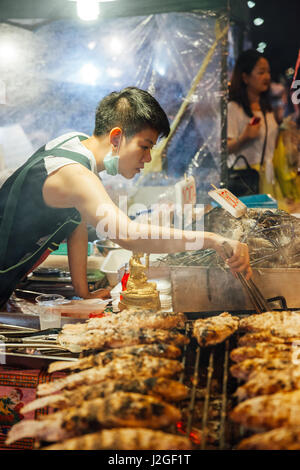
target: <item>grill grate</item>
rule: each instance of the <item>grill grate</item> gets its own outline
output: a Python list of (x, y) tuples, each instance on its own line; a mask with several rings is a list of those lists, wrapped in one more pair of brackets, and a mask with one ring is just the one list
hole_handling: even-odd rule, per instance
[(177, 432), (188, 435), (196, 448), (201, 450), (210, 449), (229, 450), (239, 441), (240, 432), (228, 418), (228, 413), (235, 403), (233, 394), (238, 382), (229, 374), (230, 360), (229, 353), (237, 343), (235, 335), (222, 344), (211, 347), (202, 348), (197, 344), (195, 339), (190, 336), (193, 322), (189, 320), (186, 325), (186, 333), (190, 338), (190, 343), (184, 348), (182, 361), (184, 366), (184, 372), (179, 379), (191, 389), (188, 400), (181, 405), (183, 421), (177, 424)]
[[(193, 323), (197, 318), (206, 318), (223, 312), (201, 312), (188, 314), (189, 319), (186, 323), (185, 333), (190, 339), (190, 343), (184, 348), (182, 361), (185, 370), (180, 379), (184, 383), (191, 389), (187, 404), (182, 404), (183, 422), (178, 424), (177, 431), (188, 435), (198, 450), (215, 449), (226, 450), (234, 448), (242, 438), (249, 436), (250, 432), (230, 421), (229, 412), (238, 404), (234, 393), (240, 382), (231, 375), (229, 370), (231, 365), (230, 358), (230, 351), (237, 347), (237, 343), (240, 332), (238, 331), (223, 343), (219, 345), (201, 348), (191, 334)], [(284, 297), (280, 296), (267, 300), (271, 302), (280, 302), (281, 308), (272, 309), (279, 311), (292, 309), (288, 308)], [(243, 318), (257, 312), (232, 312), (232, 314)]]

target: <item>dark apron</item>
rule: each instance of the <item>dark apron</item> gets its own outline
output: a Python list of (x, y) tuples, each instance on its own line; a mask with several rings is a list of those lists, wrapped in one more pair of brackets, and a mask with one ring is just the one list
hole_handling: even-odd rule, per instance
[[(23, 233), (27, 243), (24, 254), (17, 260), (7, 253), (12, 252), (10, 245), (14, 239), (13, 232), (16, 213), (22, 208), (22, 192), (26, 178), (30, 170), (41, 163), (46, 156), (53, 156), (67, 158), (81, 164), (90, 170), (91, 168), (89, 159), (82, 154), (60, 148), (65, 143), (77, 136), (82, 141), (88, 137), (76, 135), (67, 139), (48, 151), (43, 147), (36, 152), (5, 182), (0, 191), (0, 196), (4, 186), (7, 196), (0, 225), (0, 308), (4, 305), (21, 279), (46, 258), (48, 254), (57, 249), (60, 243), (71, 234), (80, 223), (81, 219), (79, 212), (75, 208), (65, 209), (59, 209), (51, 208), (42, 202), (39, 207), (33, 207), (34, 212), (31, 216), (35, 223), (43, 225), (42, 230), (46, 233)], [(38, 181), (30, 181), (40, 192), (47, 176), (46, 169), (41, 168), (42, 178)], [(41, 239), (45, 235), (45, 239), (38, 247), (36, 238)], [(46, 227), (49, 219), (50, 228)]]

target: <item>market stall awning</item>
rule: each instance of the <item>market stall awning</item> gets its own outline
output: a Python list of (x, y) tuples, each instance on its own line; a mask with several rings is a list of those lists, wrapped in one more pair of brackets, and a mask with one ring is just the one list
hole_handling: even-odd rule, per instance
[[(164, 0), (163, 2), (160, 0), (116, 0), (101, 3), (101, 16), (111, 17), (124, 16), (135, 16), (161, 13), (185, 11), (206, 10), (216, 11), (226, 9), (230, 7), (230, 14), (233, 19), (241, 21), (246, 21), (248, 11), (247, 7), (238, 0)], [(19, 0), (13, 2), (9, 0), (0, 0), (0, 20), (3, 21), (11, 19), (45, 19), (52, 20), (73, 18), (77, 18), (76, 7), (76, 2), (68, 0), (53, 0), (50, 2), (47, 0)]]

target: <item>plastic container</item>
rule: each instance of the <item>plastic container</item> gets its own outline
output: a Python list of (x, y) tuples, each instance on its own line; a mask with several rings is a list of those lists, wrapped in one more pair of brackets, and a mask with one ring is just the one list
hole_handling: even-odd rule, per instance
[(56, 307), (55, 308), (59, 309), (63, 317), (69, 317), (79, 319), (86, 319), (95, 316), (99, 315), (104, 312), (107, 305), (112, 299), (99, 299), (94, 299), (71, 300)]
[(110, 286), (113, 287), (117, 285), (120, 280), (119, 277), (119, 269), (127, 263), (128, 263), (132, 255), (131, 251), (121, 249), (119, 250), (114, 250), (109, 252), (102, 265), (101, 270), (107, 277)]
[(56, 294), (42, 294), (37, 297), (36, 301), (38, 305), (38, 310), (40, 321), (40, 327), (42, 331), (49, 328), (61, 328), (61, 309), (66, 300), (62, 295)]
[[(242, 201), (247, 207), (248, 208), (278, 208), (278, 204), (276, 200), (269, 195), (267, 194), (259, 194), (255, 195), (239, 197), (240, 201)], [(220, 206), (217, 202), (213, 201), (211, 204), (213, 207)]]
[(267, 194), (258, 194), (256, 195), (246, 196), (238, 198), (249, 208), (278, 208), (278, 204), (276, 200), (274, 198)]
[[(42, 329), (56, 327), (60, 326), (45, 326), (45, 322), (50, 322), (50, 316), (46, 317), (46, 312), (48, 309), (48, 313), (53, 315), (52, 321), (54, 322), (54, 315), (58, 316), (64, 318), (85, 319), (91, 318), (93, 316), (101, 316), (111, 299), (91, 299), (69, 300), (58, 294), (42, 294), (36, 298), (36, 304), (34, 309), (34, 313), (39, 315), (42, 319), (43, 327)], [(57, 322), (58, 324), (58, 318), (56, 318)]]

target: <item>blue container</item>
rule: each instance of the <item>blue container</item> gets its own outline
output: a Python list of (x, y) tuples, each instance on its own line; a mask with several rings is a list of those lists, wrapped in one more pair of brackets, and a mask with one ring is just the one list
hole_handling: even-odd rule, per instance
[(278, 204), (276, 200), (269, 195), (267, 194), (258, 194), (256, 195), (246, 196), (238, 198), (249, 208), (273, 208), (277, 209), (278, 208)]
[[(256, 194), (258, 195), (254, 195), (241, 197), (238, 198), (249, 208), (265, 208), (276, 209), (278, 208), (278, 204), (276, 200), (269, 195), (267, 194)], [(215, 201), (214, 201), (210, 203), (214, 207), (220, 207), (220, 205)]]

